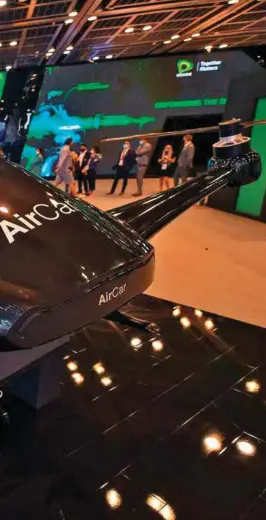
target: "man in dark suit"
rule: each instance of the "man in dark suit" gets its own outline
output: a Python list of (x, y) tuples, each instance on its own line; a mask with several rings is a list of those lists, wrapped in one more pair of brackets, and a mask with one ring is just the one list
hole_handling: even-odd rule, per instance
[(86, 167), (90, 158), (90, 154), (88, 151), (87, 147), (83, 142), (80, 146), (80, 152), (77, 163), (76, 168), (76, 176), (78, 183), (78, 194), (82, 194), (82, 189), (84, 185), (85, 195), (89, 195), (88, 194), (87, 171), (85, 167)]
[(135, 163), (136, 157), (135, 152), (131, 148), (130, 141), (125, 141), (123, 145), (122, 151), (120, 152), (117, 164), (113, 168), (116, 172), (116, 173), (111, 190), (108, 195), (114, 194), (118, 183), (119, 179), (123, 179), (122, 189), (119, 195), (123, 195), (125, 192), (127, 186), (129, 174)]
[(184, 144), (179, 155), (178, 160), (178, 165), (176, 170), (174, 174), (174, 182), (176, 186), (183, 183), (187, 181), (191, 174), (193, 167), (193, 160), (195, 153), (195, 147), (193, 143), (193, 136), (189, 134), (184, 136), (183, 139)]

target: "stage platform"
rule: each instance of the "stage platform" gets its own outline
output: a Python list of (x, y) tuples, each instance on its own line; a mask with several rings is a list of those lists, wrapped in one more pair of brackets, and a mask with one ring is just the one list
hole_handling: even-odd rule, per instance
[(141, 318), (155, 321), (162, 329), (159, 337), (129, 328), (114, 326), (111, 322), (100, 321), (73, 337), (72, 342), (61, 350), (62, 375), (61, 382), (61, 398), (36, 412), (9, 394), (9, 386), (5, 386), (2, 404), (0, 456), (1, 465), (0, 518), (4, 520), (109, 520), (149, 519), (180, 520), (266, 520), (266, 479), (265, 374), (265, 330), (252, 326), (206, 313), (202, 315), (191, 308), (143, 295), (135, 299), (123, 310)]
[[(152, 242), (156, 249), (156, 270), (155, 281), (149, 290), (149, 294), (173, 301), (177, 299), (185, 304), (197, 307), (229, 317), (266, 327), (266, 224), (206, 207), (196, 206), (188, 211), (173, 222), (159, 234), (153, 238)], [(135, 180), (130, 180), (127, 192), (124, 197), (114, 196), (108, 198), (105, 194), (110, 188), (111, 180), (98, 180), (97, 185), (97, 191), (93, 197), (89, 197), (88, 201), (105, 210), (135, 200), (131, 195), (136, 189)], [(158, 191), (159, 183), (158, 179), (145, 179), (144, 186), (144, 195), (149, 195)]]

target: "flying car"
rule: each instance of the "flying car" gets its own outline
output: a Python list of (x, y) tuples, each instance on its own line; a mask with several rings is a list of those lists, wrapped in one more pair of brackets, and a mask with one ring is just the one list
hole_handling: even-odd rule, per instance
[[(257, 180), (261, 173), (261, 161), (259, 156), (250, 146), (250, 138), (243, 135), (241, 130), (253, 124), (235, 119), (221, 123), (218, 127), (148, 135), (152, 137), (219, 130), (219, 141), (213, 145), (214, 164), (208, 171), (185, 184), (106, 212), (100, 210), (92, 205), (64, 193), (47, 182), (19, 166), (0, 159), (0, 246), (1, 250), (0, 305), (0, 352), (13, 352), (12, 361), (0, 367), (0, 378), (4, 377), (50, 352), (67, 341), (72, 334), (100, 318), (129, 322), (137, 327), (157, 327), (123, 314), (120, 310), (123, 305), (148, 288), (153, 281), (155, 265), (155, 252), (148, 240), (181, 213), (203, 198), (227, 186), (240, 186)], [(23, 351), (27, 354), (20, 363), (16, 363)], [(105, 139), (106, 142), (125, 138)]]

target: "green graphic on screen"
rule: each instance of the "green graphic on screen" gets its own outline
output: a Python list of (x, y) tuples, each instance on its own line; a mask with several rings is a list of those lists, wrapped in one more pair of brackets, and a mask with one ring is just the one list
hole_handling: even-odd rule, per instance
[(183, 74), (192, 71), (194, 67), (194, 63), (192, 61), (184, 59), (180, 60), (178, 60), (177, 65), (177, 70), (179, 74)]
[[(254, 62), (240, 51), (231, 51), (227, 53), (213, 53), (212, 59), (224, 61), (220, 71), (199, 73), (196, 67), (198, 61), (205, 59), (205, 55), (185, 56), (178, 61), (174, 56), (159, 58), (137, 59), (62, 67), (47, 67), (35, 113), (31, 120), (26, 143), (23, 151), (22, 164), (29, 169), (36, 155), (36, 147), (44, 148), (45, 161), (41, 176), (48, 177), (54, 172), (58, 159), (59, 151), (65, 140), (70, 137), (74, 140), (74, 147), (78, 152), (80, 143), (84, 142), (89, 146), (99, 146), (103, 155), (98, 174), (112, 174), (112, 165), (116, 164), (122, 143), (102, 144), (101, 140), (106, 137), (115, 137), (139, 133), (160, 132), (166, 123), (167, 118), (206, 114), (221, 114), (224, 110), (230, 80), (241, 70), (248, 73)], [(131, 146), (135, 147), (137, 143), (133, 141)], [(182, 77), (177, 77), (179, 70)]]
[(5, 72), (0, 72), (0, 99), (2, 99), (2, 97), (6, 81), (7, 73)]

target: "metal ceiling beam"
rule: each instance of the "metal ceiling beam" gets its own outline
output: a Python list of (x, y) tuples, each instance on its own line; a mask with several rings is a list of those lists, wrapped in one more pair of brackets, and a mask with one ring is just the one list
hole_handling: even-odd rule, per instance
[[(206, 0), (199, 4), (199, 0), (187, 0), (186, 2), (180, 1), (169, 2), (159, 3), (148, 3), (130, 7), (126, 6), (123, 8), (114, 8), (111, 10), (106, 9), (104, 10), (98, 10), (94, 13), (100, 18), (113, 17), (121, 15), (124, 16), (135, 14), (142, 14), (146, 13), (150, 14), (165, 10), (165, 11), (170, 10), (181, 9), (183, 10), (195, 7), (197, 7), (201, 9), (205, 7), (213, 6), (213, 0)], [(221, 0), (220, 4), (222, 7), (225, 3)]]
[(74, 19), (73, 23), (69, 27), (64, 35), (61, 39), (58, 44), (55, 52), (48, 61), (48, 64), (51, 65), (55, 64), (67, 46), (68, 46), (72, 43), (74, 39), (79, 33), (87, 22), (88, 17), (93, 14), (95, 14), (96, 9), (98, 8), (102, 0), (87, 0), (86, 2), (78, 14)]
[[(227, 6), (224, 10), (219, 12), (216, 16), (208, 17), (208, 19), (203, 22), (198, 24), (197, 19), (185, 28), (187, 29), (181, 33), (183, 38), (190, 37), (192, 32), (194, 31), (202, 33), (202, 31), (206, 31), (207, 29), (212, 28), (217, 24), (226, 19), (233, 17), (236, 13), (240, 13), (244, 8), (254, 4), (254, 0), (246, 0), (245, 3), (240, 3)], [(186, 47), (186, 42), (176, 42), (176, 40), (172, 46), (171, 44), (167, 47), (173, 50), (178, 50), (182, 44), (182, 49)]]

